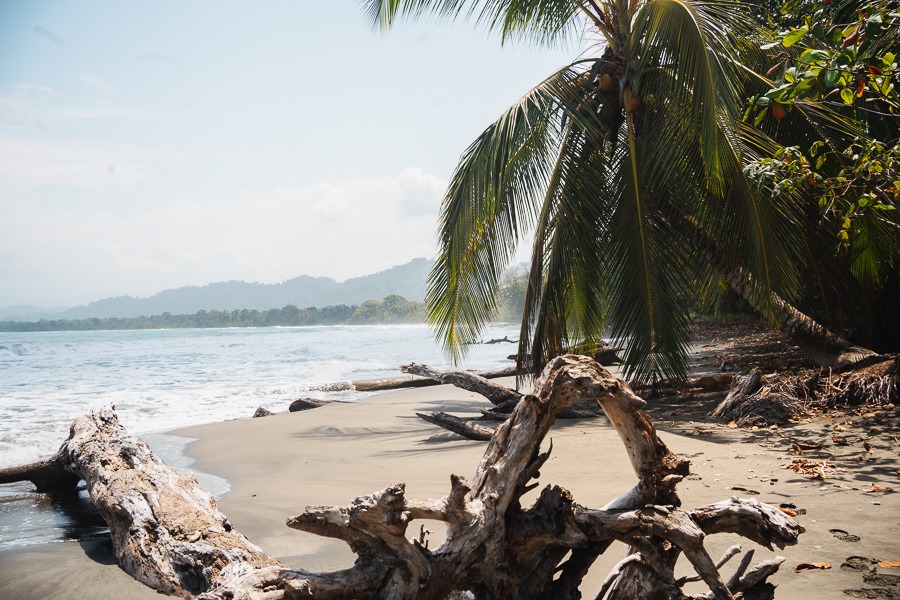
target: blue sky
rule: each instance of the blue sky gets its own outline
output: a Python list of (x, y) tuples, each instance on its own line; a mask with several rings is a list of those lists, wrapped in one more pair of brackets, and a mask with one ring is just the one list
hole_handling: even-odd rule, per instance
[(419, 256), (434, 256), (440, 196), (461, 152), (500, 112), (544, 77), (580, 54), (575, 44), (550, 50), (513, 42), (502, 47), (499, 38), (469, 24), (439, 21), (403, 22), (387, 34), (374, 30), (356, 0), (232, 2), (196, 1), (91, 1), (0, 0), (0, 265), (0, 305), (68, 306), (116, 295), (146, 296), (167, 288), (232, 279), (273, 282), (304, 274), (345, 278), (381, 270)]

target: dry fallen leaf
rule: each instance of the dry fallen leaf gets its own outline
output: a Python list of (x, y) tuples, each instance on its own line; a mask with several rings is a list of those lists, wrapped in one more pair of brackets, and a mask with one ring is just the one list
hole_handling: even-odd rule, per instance
[(825, 461), (819, 462), (811, 461), (807, 459), (797, 458), (786, 464), (781, 465), (780, 468), (793, 470), (795, 473), (816, 479), (823, 480), (829, 476), (844, 471), (841, 469), (837, 468), (835, 464)]
[(730, 421), (727, 425), (728, 428), (736, 429), (738, 427), (736, 423), (736, 421)]
[(780, 507), (779, 510), (788, 515), (792, 517), (796, 517), (798, 513), (794, 510), (788, 509), (789, 508)]
[(830, 563), (826, 562), (817, 562), (813, 563), (803, 563), (799, 564), (794, 568), (795, 572), (799, 572), (803, 570), (814, 569), (830, 569), (831, 567)]
[(864, 492), (887, 493), (891, 493), (895, 491), (892, 487), (882, 486), (873, 483), (871, 488), (864, 490)]
[(879, 567), (888, 568), (900, 568), (900, 562), (879, 561), (877, 564)]
[(792, 446), (792, 453), (795, 455), (801, 455), (804, 451), (813, 450), (819, 450), (824, 446), (824, 442), (817, 442), (819, 443), (809, 444), (794, 443)]

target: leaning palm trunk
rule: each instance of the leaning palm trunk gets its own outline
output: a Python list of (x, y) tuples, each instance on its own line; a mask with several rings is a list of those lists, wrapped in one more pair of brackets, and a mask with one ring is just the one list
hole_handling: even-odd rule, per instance
[(867, 348), (857, 345), (832, 332), (804, 313), (773, 291), (766, 295), (756, 294), (750, 280), (742, 270), (729, 265), (715, 243), (705, 231), (690, 217), (681, 215), (680, 223), (691, 235), (699, 251), (712, 269), (728, 283), (729, 287), (743, 298), (759, 313), (772, 315), (777, 322), (778, 328), (803, 350), (805, 354), (819, 366), (845, 368), (867, 358), (878, 356), (875, 352)]

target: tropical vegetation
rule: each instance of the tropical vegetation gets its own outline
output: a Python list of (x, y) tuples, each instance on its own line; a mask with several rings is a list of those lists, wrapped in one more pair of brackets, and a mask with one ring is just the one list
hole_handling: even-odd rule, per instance
[[(868, 141), (868, 133), (819, 97), (804, 96), (811, 88), (788, 84), (812, 79), (797, 69), (790, 41), (799, 42), (807, 32), (834, 40), (833, 25), (820, 32), (813, 23), (784, 31), (778, 45), (791, 59), (771, 56), (773, 35), (747, 18), (746, 5), (724, 0), (366, 0), (371, 18), (382, 27), (392, 27), (399, 18), (436, 14), (451, 18), (471, 18), (500, 34), (504, 41), (518, 38), (548, 45), (570, 39), (594, 42), (582, 57), (548, 76), (499, 117), (464, 151), (446, 192), (441, 215), (439, 253), (428, 284), (428, 316), (452, 357), (460, 355), (496, 310), (498, 283), (517, 246), (534, 230), (531, 265), (522, 318), (520, 359), (535, 370), (573, 341), (595, 343), (606, 331), (625, 342), (626, 375), (635, 380), (677, 379), (686, 375), (689, 311), (700, 290), (724, 280), (762, 314), (785, 323), (809, 320), (806, 330), (818, 332), (815, 323), (791, 305), (804, 289), (816, 233), (822, 211), (810, 212), (807, 192), (772, 193), (773, 177), (747, 177), (745, 170), (781, 167), (764, 161), (783, 156), (795, 143), (806, 151), (819, 140), (837, 152), (848, 148), (852, 131)], [(758, 19), (784, 23), (795, 17), (759, 2)], [(888, 266), (880, 281), (897, 270), (881, 253), (891, 254), (882, 243), (873, 255), (878, 264)], [(847, 77), (833, 79), (827, 66), (811, 78), (847, 88)], [(896, 220), (883, 219), (885, 239), (897, 238)], [(796, 55), (800, 70), (811, 66), (809, 59), (818, 53)]]
[(223, 310), (202, 310), (192, 314), (172, 314), (167, 312), (153, 316), (71, 319), (42, 319), (34, 322), (16, 321), (0, 321), (0, 331), (18, 332), (159, 329), (295, 326), (411, 323), (424, 323), (424, 304), (406, 299), (398, 295), (389, 295), (382, 301), (370, 300), (358, 305), (336, 305), (319, 308), (314, 307), (302, 308), (292, 305), (266, 310), (249, 309)]

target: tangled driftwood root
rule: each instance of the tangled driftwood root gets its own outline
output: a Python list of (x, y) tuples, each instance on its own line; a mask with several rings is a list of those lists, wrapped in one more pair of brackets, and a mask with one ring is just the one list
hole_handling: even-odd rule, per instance
[[(688, 472), (688, 462), (671, 453), (657, 435), (640, 398), (591, 359), (569, 355), (552, 360), (536, 384), (536, 394), (522, 396), (510, 418), (497, 427), (470, 482), (458, 475), (450, 476), (450, 491), (444, 498), (421, 500), (406, 498), (404, 484), (395, 484), (343, 506), (310, 507), (286, 523), (291, 528), (344, 540), (359, 557), (353, 567), (339, 572), (315, 573), (285, 568), (235, 531), (198, 484), (157, 460), (143, 442), (127, 435), (111, 407), (74, 421), (71, 435), (51, 460), (16, 470), (15, 477), (27, 479), (36, 472), (64, 470), (86, 481), (92, 501), (109, 525), (117, 561), (123, 569), (148, 586), (168, 594), (213, 599), (409, 599), (438, 600), (462, 596), (493, 600), (554, 598), (562, 600), (581, 598), (579, 587), (591, 564), (617, 540), (626, 543), (630, 553), (610, 574), (597, 597), (616, 600), (772, 598), (774, 588), (766, 580), (784, 560), (780, 556), (751, 567), (752, 551), (746, 554), (731, 577), (722, 577), (719, 569), (740, 550), (733, 547), (716, 563), (703, 547), (707, 534), (735, 533), (768, 548), (795, 544), (802, 528), (785, 513), (752, 499), (734, 498), (692, 510), (681, 509), (676, 486)], [(521, 504), (524, 494), (538, 486), (536, 480), (551, 451), (541, 452), (541, 444), (559, 412), (586, 398), (596, 399), (622, 439), (639, 482), (601, 509), (581, 507), (565, 488), (546, 485), (529, 507)], [(407, 534), (415, 519), (437, 519), (447, 524), (447, 540), (433, 550)], [(684, 555), (698, 575), (675, 579), (675, 563)], [(682, 586), (691, 581), (703, 581), (710, 594), (686, 595)]]
[(751, 370), (748, 374), (735, 377), (727, 396), (709, 416), (731, 421), (742, 427), (752, 426), (783, 425), (814, 408), (828, 408), (866, 405), (883, 406), (895, 403), (900, 396), (900, 357), (882, 357), (876, 361), (847, 372), (835, 373), (829, 370), (821, 370), (812, 374), (786, 376), (779, 374), (763, 376), (758, 369)]
[(816, 398), (815, 403), (821, 406), (852, 406), (868, 404), (879, 405), (896, 404), (900, 396), (900, 357), (894, 357), (846, 373), (834, 374), (830, 372), (821, 374), (818, 378), (815, 394)]
[(804, 412), (805, 408), (796, 396), (782, 392), (770, 392), (763, 394), (755, 394), (747, 398), (747, 400), (736, 407), (732, 414), (732, 418), (739, 427), (749, 427), (756, 426), (763, 427), (775, 424), (783, 425)]

